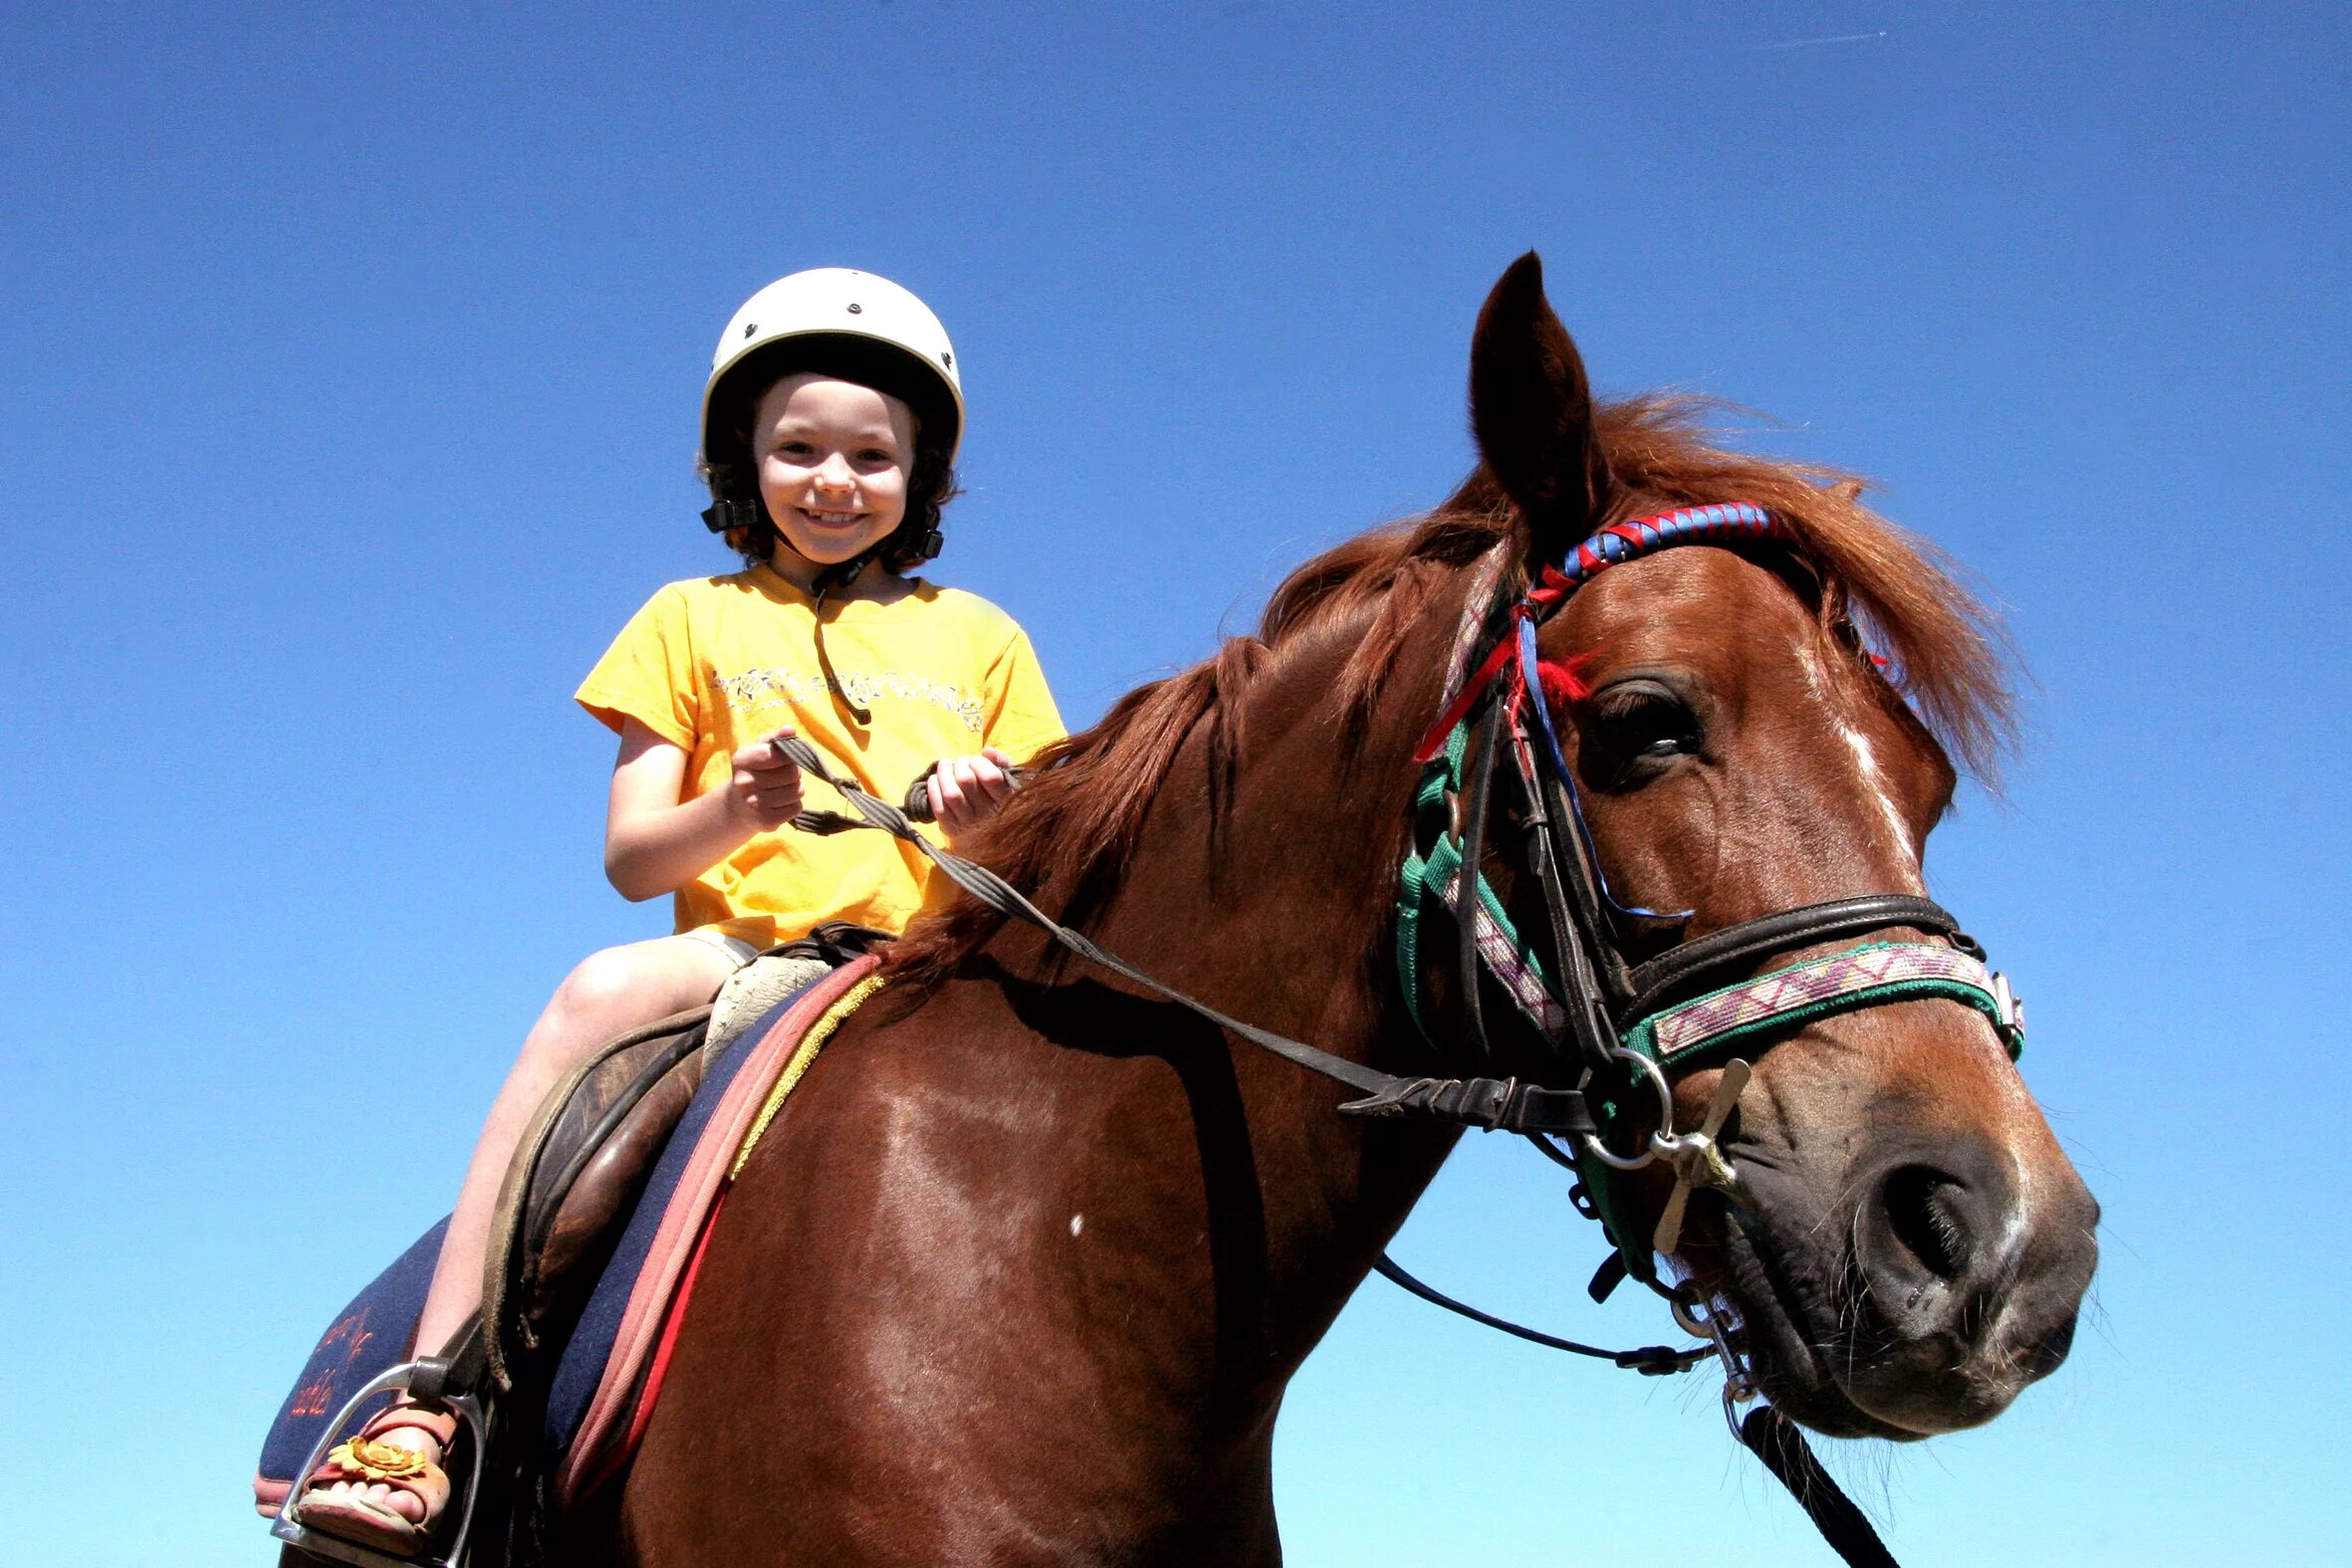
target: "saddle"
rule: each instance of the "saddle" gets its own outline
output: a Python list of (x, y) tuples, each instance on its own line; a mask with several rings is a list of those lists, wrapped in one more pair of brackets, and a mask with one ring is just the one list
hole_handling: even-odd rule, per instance
[(492, 1221), (482, 1316), (486, 1367), (501, 1392), (514, 1388), (518, 1374), (570, 1333), (669, 1139), (701, 1086), (710, 1063), (778, 1005), (885, 939), (881, 932), (837, 922), (763, 955), (731, 978), (711, 1005), (658, 1020), (607, 1042), (551, 1090), (511, 1162)]
[(551, 1490), (576, 1495), (624, 1461), (652, 1398), (639, 1341), (682, 1305), (679, 1267), (716, 1209), (716, 1186), (688, 1169), (712, 1163), (704, 1144), (736, 1136), (746, 1094), (757, 1105), (804, 1030), (795, 1019), (847, 987), (824, 984), (850, 965), (865, 974), (887, 933), (836, 921), (763, 955), (733, 977), (714, 1002), (633, 1029), (600, 1046), (552, 1089), (516, 1150), (493, 1215), (481, 1317), (439, 1356), (414, 1360), (413, 1332), (447, 1222), (435, 1227), (352, 1303), (322, 1339), (271, 1432), (255, 1481), (256, 1509), (278, 1521), (272, 1533), (316, 1555), (376, 1568), (399, 1560), (309, 1530), (282, 1516), (286, 1499), (331, 1441), (353, 1430), (401, 1390), (441, 1401), (460, 1415), (461, 1436), (449, 1471), (470, 1474), (438, 1562), (455, 1566), (475, 1544), (475, 1563), (523, 1558)]

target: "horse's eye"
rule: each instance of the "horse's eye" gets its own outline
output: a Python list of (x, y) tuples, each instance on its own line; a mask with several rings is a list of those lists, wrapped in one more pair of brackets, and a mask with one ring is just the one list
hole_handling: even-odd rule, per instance
[(1586, 713), (1585, 732), (1606, 772), (1613, 772), (1627, 784), (1678, 757), (1699, 753), (1704, 739), (1698, 716), (1681, 697), (1661, 684), (1631, 681), (1596, 694)]

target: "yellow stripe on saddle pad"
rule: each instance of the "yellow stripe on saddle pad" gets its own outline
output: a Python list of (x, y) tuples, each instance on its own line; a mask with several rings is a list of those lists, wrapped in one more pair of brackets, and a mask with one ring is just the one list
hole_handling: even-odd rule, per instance
[(812, 1024), (766, 1098), (727, 1174), (730, 1183), (739, 1177), (755, 1147), (828, 1037), (865, 1000), (886, 984), (883, 976), (871, 975), (854, 985)]

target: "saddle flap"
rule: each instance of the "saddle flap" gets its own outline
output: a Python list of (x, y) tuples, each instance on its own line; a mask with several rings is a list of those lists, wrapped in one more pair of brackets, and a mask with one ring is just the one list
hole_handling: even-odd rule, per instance
[(681, 1012), (617, 1036), (573, 1070), (549, 1093), (519, 1146), (494, 1213), (483, 1295), (489, 1366), (500, 1389), (512, 1389), (523, 1361), (571, 1333), (675, 1130), (717, 1059), (777, 1007), (877, 943), (886, 933), (833, 921), (761, 957), (735, 974), (710, 1006)]
[[(609, 1219), (628, 1210), (701, 1073), (700, 1053), (710, 1009), (704, 1006), (621, 1034), (574, 1068), (548, 1095), (519, 1145), (494, 1212), (487, 1259), (483, 1312), (492, 1374), (501, 1388), (510, 1387), (518, 1360), (547, 1341), (565, 1302), (564, 1282), (581, 1274), (580, 1294), (592, 1287), (594, 1242), (608, 1225), (589, 1222), (594, 1213)], [(670, 1093), (656, 1094), (656, 1088), (681, 1068), (692, 1076)]]
[(609, 1238), (613, 1224), (632, 1208), (655, 1161), (702, 1080), (705, 1062), (699, 1030), (677, 1035), (669, 1049), (649, 1053), (601, 1118), (579, 1128), (584, 1140), (577, 1150), (565, 1150), (559, 1140), (574, 1127), (561, 1127), (550, 1147), (564, 1173), (533, 1194), (526, 1233), (528, 1290), (520, 1302), (524, 1320), (536, 1329), (560, 1307), (564, 1282), (594, 1253), (596, 1240)]

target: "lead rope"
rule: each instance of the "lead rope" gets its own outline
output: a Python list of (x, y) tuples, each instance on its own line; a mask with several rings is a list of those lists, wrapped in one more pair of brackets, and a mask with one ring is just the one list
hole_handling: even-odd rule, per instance
[(1479, 1323), (1533, 1343), (1573, 1354), (1610, 1361), (1617, 1366), (1653, 1377), (1685, 1372), (1716, 1353), (1712, 1344), (1681, 1348), (1654, 1345), (1623, 1351), (1613, 1351), (1543, 1333), (1487, 1313), (1443, 1293), (1417, 1278), (1383, 1252), (1373, 1263), (1374, 1271), (1417, 1297)]
[(1742, 1444), (1784, 1485), (1825, 1540), (1850, 1568), (1900, 1568), (1897, 1562), (1860, 1508), (1840, 1489), (1812, 1452), (1800, 1429), (1769, 1404), (1761, 1404), (1734, 1428)]

